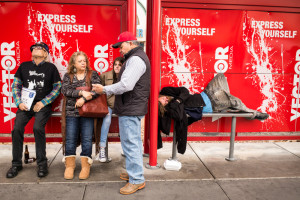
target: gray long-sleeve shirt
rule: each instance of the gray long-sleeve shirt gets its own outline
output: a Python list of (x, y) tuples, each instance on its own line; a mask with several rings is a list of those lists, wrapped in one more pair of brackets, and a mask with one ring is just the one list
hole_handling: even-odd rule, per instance
[(116, 83), (108, 86), (104, 86), (104, 90), (107, 95), (114, 94), (119, 95), (125, 93), (125, 92), (133, 90), (133, 89), (137, 82), (140, 78), (145, 72), (146, 71), (146, 67), (145, 63), (140, 57), (136, 56), (131, 56), (126, 63), (126, 68), (123, 73), (119, 82)]

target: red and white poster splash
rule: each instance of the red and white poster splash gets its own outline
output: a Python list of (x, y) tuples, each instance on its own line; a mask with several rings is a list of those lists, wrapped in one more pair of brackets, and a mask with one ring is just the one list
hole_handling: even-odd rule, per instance
[[(1, 123), (1, 129), (0, 133), (10, 133), (12, 128), (17, 108), (13, 100), (10, 86), (13, 81), (14, 75), (20, 64), (31, 59), (30, 46), (36, 42), (42, 41), (49, 45), (50, 51), (50, 62), (54, 63), (58, 69), (62, 78), (66, 71), (70, 56), (77, 51), (84, 51), (88, 56), (92, 68), (101, 73), (112, 69), (113, 59), (120, 55), (118, 51), (113, 49), (111, 46), (116, 41), (121, 29), (121, 13), (120, 6), (81, 5), (63, 4), (31, 3), (10, 3), (1, 3), (0, 12), (0, 23), (1, 31), (0, 36), (1, 81), (2, 91), (0, 97), (1, 109), (0, 113)], [(51, 118), (46, 127), (47, 133), (56, 133), (60, 132), (60, 118)], [(61, 101), (57, 100), (53, 107), (53, 111), (60, 111), (61, 107)], [(32, 132), (32, 121), (31, 125), (27, 126), (26, 132)]]
[[(162, 18), (162, 46), (161, 87), (168, 86), (183, 86), (189, 89), (191, 93), (200, 93), (216, 73), (225, 73), (229, 84), (230, 92), (235, 96), (241, 99), (249, 108), (269, 113), (271, 117), (264, 121), (250, 121), (246, 119), (238, 119), (237, 132), (295, 132), (300, 130), (299, 96), (300, 52), (300, 14), (284, 13), (230, 10), (212, 10), (190, 9), (164, 8)], [(230, 119), (223, 119), (213, 122), (208, 117), (188, 127), (190, 132), (199, 132), (230, 131), (230, 126), (225, 125), (230, 123)]]

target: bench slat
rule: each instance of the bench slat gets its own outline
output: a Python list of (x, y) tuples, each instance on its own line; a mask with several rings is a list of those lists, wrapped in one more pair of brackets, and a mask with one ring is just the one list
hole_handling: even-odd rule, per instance
[[(52, 112), (51, 116), (54, 117), (61, 117), (61, 112)], [(117, 117), (117, 115), (116, 114), (112, 114), (112, 117)]]
[(202, 117), (253, 117), (254, 115), (254, 113), (203, 113)]
[[(203, 117), (253, 117), (254, 113), (203, 113)], [(61, 117), (61, 112), (52, 112), (51, 116), (56, 117)], [(117, 115), (113, 114), (112, 113), (112, 117), (117, 117)]]

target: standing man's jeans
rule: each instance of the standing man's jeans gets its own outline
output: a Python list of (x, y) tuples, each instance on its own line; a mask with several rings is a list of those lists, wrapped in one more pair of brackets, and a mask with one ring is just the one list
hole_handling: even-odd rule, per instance
[(119, 124), (120, 136), (122, 148), (124, 152), (126, 160), (126, 169), (129, 176), (129, 183), (134, 184), (140, 184), (144, 182), (145, 182), (144, 176), (143, 163), (143, 147), (141, 137), (141, 120), (144, 116), (119, 116)]
[[(12, 166), (22, 166), (23, 143), (24, 139), (24, 129), (27, 124), (32, 117), (35, 117), (35, 121), (34, 124), (33, 129), (35, 140), (36, 155), (37, 161), (37, 165), (42, 166), (47, 165), (46, 148), (45, 126), (47, 122), (51, 115), (51, 105), (44, 106), (39, 112), (35, 112), (31, 109), (30, 111), (23, 111), (19, 109), (16, 114), (16, 118), (14, 124), (14, 128), (12, 132), (12, 147), (13, 145), (12, 153), (13, 155)], [(33, 109), (33, 104), (32, 107)]]
[(93, 134), (94, 122), (94, 118), (80, 117), (73, 117), (67, 116), (66, 119), (66, 139), (65, 152), (65, 156), (77, 155), (76, 154), (76, 150), (79, 134), (80, 131), (81, 141), (82, 151), (80, 155), (81, 156), (91, 157), (92, 151), (92, 142)]
[(107, 139), (108, 134), (111, 123), (112, 114), (112, 110), (109, 106), (108, 109), (109, 113), (103, 118), (103, 121), (101, 129), (100, 143), (100, 147), (106, 147)]

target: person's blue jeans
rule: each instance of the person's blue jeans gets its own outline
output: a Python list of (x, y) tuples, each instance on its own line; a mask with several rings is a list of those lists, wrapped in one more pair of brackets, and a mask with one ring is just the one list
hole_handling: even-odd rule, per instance
[(200, 93), (203, 99), (203, 100), (206, 105), (206, 106), (203, 107), (202, 113), (212, 113), (213, 111), (211, 102), (209, 98), (205, 92), (202, 92)]
[(101, 129), (100, 143), (100, 147), (106, 147), (107, 138), (109, 130), (111, 123), (112, 114), (112, 110), (109, 106), (108, 109), (109, 113), (103, 118), (103, 121)]
[(119, 116), (119, 126), (120, 136), (122, 148), (124, 152), (126, 161), (126, 169), (129, 176), (129, 183), (134, 184), (140, 184), (144, 182), (145, 182), (144, 176), (143, 163), (143, 147), (141, 137), (141, 120), (144, 116)]
[(80, 155), (81, 156), (86, 156), (91, 158), (92, 150), (92, 142), (93, 134), (94, 122), (94, 118), (78, 117), (73, 117), (67, 116), (66, 119), (66, 137), (65, 156), (77, 155), (76, 154), (76, 150), (79, 133), (80, 131), (81, 141), (82, 151)]

